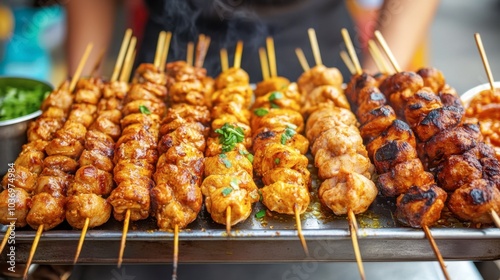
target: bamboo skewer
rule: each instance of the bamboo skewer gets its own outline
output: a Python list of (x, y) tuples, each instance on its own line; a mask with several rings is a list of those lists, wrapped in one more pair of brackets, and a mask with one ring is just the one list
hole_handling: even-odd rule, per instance
[(196, 48), (195, 68), (196, 67), (200, 68), (203, 67), (203, 66), (206, 55), (207, 54), (210, 42), (210, 37), (200, 34)]
[(171, 32), (167, 32), (166, 34), (165, 41), (164, 45), (163, 45), (161, 58), (160, 63), (160, 68), (163, 72), (164, 71), (166, 62), (167, 61), (168, 53), (172, 36), (172, 34)]
[(277, 69), (275, 52), (274, 41), (272, 37), (267, 37), (266, 39), (266, 43), (268, 58), (270, 70), (270, 77), (276, 77), (277, 75)]
[(241, 64), (242, 55), (243, 49), (243, 43), (242, 41), (238, 41), (236, 47), (234, 61), (234, 68), (240, 68)]
[(422, 227), (424, 231), (427, 238), (428, 239), (435, 254), (438, 259), (440, 265), (443, 273), (446, 279), (449, 280), (451, 279), (447, 271), (447, 269), (441, 254), (435, 241), (428, 227), (426, 225)]
[(497, 228), (500, 228), (500, 218), (498, 214), (492, 209), (491, 211), (491, 215), (494, 222)]
[(193, 66), (194, 66), (194, 60), (193, 62), (194, 57), (194, 53), (193, 55), (194, 49), (194, 44), (193, 42), (189, 42), (187, 45), (187, 52), (186, 61), (188, 65)]
[(83, 70), (84, 65), (85, 65), (89, 55), (93, 47), (93, 44), (91, 43), (89, 44), (88, 44), (76, 70), (74, 75), (70, 83), (70, 86), (69, 89), (71, 93), (73, 91), (80, 76)]
[(343, 28), (341, 31), (342, 36), (346, 45), (347, 49), (352, 61), (355, 68), (356, 72), (358, 75), (362, 73), (362, 70), (352, 42), (348, 32), (347, 29)]
[(381, 31), (376, 30), (374, 33), (376, 38), (387, 56), (389, 59), (389, 60), (396, 72), (401, 72), (401, 69), (397, 61), (389, 47), (385, 40), (380, 32)]
[(296, 48), (295, 51), (296, 54), (300, 64), (304, 72), (309, 71), (310, 69), (309, 65), (302, 49), (300, 48)]
[(298, 206), (296, 203), (294, 206), (294, 210), (296, 223), (297, 229), (297, 233), (302, 245), (304, 251), (307, 257), (309, 257), (309, 252), (307, 244), (304, 236), (302, 230), (300, 215), (299, 211), (298, 210)]
[(349, 56), (346, 51), (341, 51), (340, 54), (340, 56), (346, 66), (351, 74), (354, 75), (356, 74), (356, 70), (353, 63), (349, 57)]
[(482, 60), (485, 71), (486, 72), (492, 93), (493, 95), (495, 92), (494, 79), (491, 70), (483, 45), (481, 38), (479, 33), (475, 33), (474, 36), (476, 43), (478, 49)]
[(387, 60), (383, 57), (382, 53), (374, 41), (370, 39), (368, 42), (369, 50), (372, 57), (380, 71), (385, 74), (393, 74), (393, 72), (390, 66), (387, 62)]
[(173, 265), (172, 280), (176, 280), (177, 278), (178, 259), (179, 251), (179, 226), (176, 224), (174, 227), (174, 241), (173, 260)]
[(127, 52), (125, 59), (125, 63), (121, 72), (119, 80), (125, 82), (129, 80), (132, 70), (135, 58), (135, 51), (136, 39), (134, 36), (131, 41), (130, 46)]
[(309, 38), (311, 45), (312, 50), (316, 65), (323, 65), (320, 52), (319, 46), (316, 35), (315, 31), (313, 28), (309, 28), (308, 31)]
[(82, 249), (85, 238), (88, 228), (90, 220), (91, 219), (87, 218), (86, 217), (84, 225), (82, 229), (78, 244), (76, 251), (75, 258), (74, 256), (73, 264), (76, 264), (77, 262)]
[(96, 75), (100, 67), (101, 66), (104, 59), (104, 56), (106, 52), (104, 49), (102, 49), (91, 71), (90, 76), (92, 76), (92, 77)]
[(123, 256), (126, 243), (126, 239), (129, 227), (130, 217), (131, 212), (130, 209), (127, 209), (125, 216), (123, 228), (122, 233), (122, 238), (121, 238), (119, 254), (118, 258), (117, 267), (120, 268), (123, 261)]
[(349, 209), (348, 212), (348, 217), (350, 230), (351, 238), (355, 255), (356, 260), (361, 279), (363, 280), (366, 279), (362, 260), (357, 237), (358, 233), (358, 227), (355, 215), (353, 211)]
[(259, 57), (260, 61), (263, 80), (268, 80), (270, 76), (269, 71), (269, 67), (265, 49), (261, 47), (260, 49), (259, 47)]
[(25, 269), (23, 275), (23, 279), (26, 280), (27, 280), (29, 268), (30, 267), (35, 253), (40, 239), (43, 232), (44, 225), (43, 224), (39, 226), (36, 233), (32, 246), (30, 250), (29, 256), (27, 260)]
[(220, 54), (221, 64), (222, 72), (224, 72), (228, 70), (229, 66), (228, 60), (228, 56), (227, 49), (223, 48), (220, 50)]
[(226, 232), (229, 237), (231, 233), (231, 208), (229, 205), (226, 210)]
[(131, 29), (127, 29), (125, 33), (125, 35), (122, 41), (121, 47), (118, 56), (111, 78), (111, 81), (115, 81), (118, 77), (120, 71), (122, 67), (123, 59), (124, 57), (132, 35), (132, 31)]
[(204, 61), (206, 57), (207, 52), (208, 54), (209, 45), (210, 47), (211, 38), (208, 36), (205, 37), (205, 41), (204, 45), (205, 47), (202, 57), (200, 59), (200, 66), (198, 67), (203, 67)]
[(159, 68), (161, 64), (161, 60), (163, 47), (164, 46), (166, 33), (165, 31), (160, 31), (158, 39), (156, 49), (154, 60), (154, 65)]
[(6, 245), (12, 230), (13, 226), (14, 225), (10, 225), (8, 226), (3, 239), (2, 238), (2, 243), (0, 245), (0, 254), (2, 253), (4, 248), (5, 248), (5, 244)]
[[(438, 260), (443, 273), (446, 279), (450, 279), (449, 275), (446, 268), (442, 255), (439, 250), (435, 241), (427, 225), (425, 225), (421, 228), (424, 230), (426, 236), (429, 241), (433, 251), (434, 251), (435, 255)], [(402, 72), (393, 54), (385, 40), (379, 30), (375, 30), (375, 35), (377, 39), (383, 50), (389, 59), (394, 68), (396, 72)]]

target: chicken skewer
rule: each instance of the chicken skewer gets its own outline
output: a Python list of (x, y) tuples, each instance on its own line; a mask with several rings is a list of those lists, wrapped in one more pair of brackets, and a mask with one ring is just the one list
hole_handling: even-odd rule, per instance
[[(53, 91), (49, 95), (42, 104), (42, 115), (30, 124), (27, 133), (28, 139), (28, 143), (24, 145), (21, 152), (13, 165), (13, 172), (9, 172), (2, 180), (2, 185), (5, 190), (0, 195), (0, 201), (1, 223), (9, 225), (3, 239), (0, 252), (2, 251), (9, 237), (13, 227), (23, 227), (27, 225), (26, 219), (31, 201), (31, 197), (36, 185), (36, 179), (43, 169), (43, 163), (45, 156), (45, 148), (48, 143), (52, 139), (55, 132), (62, 127), (73, 102), (73, 97), (69, 90), (70, 81), (66, 81)], [(9, 199), (13, 199), (16, 203), (14, 207), (15, 211), (10, 212)], [(13, 193), (14, 197), (10, 197), (10, 193)]]
[(112, 161), (115, 142), (121, 133), (120, 126), (122, 101), (128, 90), (128, 83), (124, 80), (118, 82), (118, 78), (122, 79), (126, 76), (125, 67), (133, 61), (122, 62), (126, 58), (130, 59), (135, 47), (136, 37), (131, 38), (130, 28), (125, 34), (116, 64), (121, 66), (115, 67), (110, 82), (103, 86), (103, 98), (99, 103), (97, 109), (97, 117), (86, 133), (85, 140), (85, 148), (79, 162), (80, 166), (75, 175), (75, 179), (68, 189), (68, 200), (66, 206), (66, 219), (73, 228), (82, 230), (74, 259), (74, 264), (78, 260), (88, 228), (93, 228), (101, 225), (108, 221), (112, 208), (105, 198), (109, 195), (113, 187), (112, 173), (114, 165)]
[[(337, 215), (347, 214), (353, 247), (361, 278), (366, 278), (357, 240), (357, 223), (354, 214), (365, 212), (375, 198), (378, 192), (374, 183), (370, 180), (373, 172), (373, 166), (367, 156), (366, 148), (363, 146), (356, 119), (349, 110), (350, 106), (341, 88), (342, 78), (337, 69), (329, 69), (320, 63), (309, 71), (305, 72), (299, 79), (299, 85), (303, 90), (305, 101), (302, 111), (304, 115), (309, 117), (306, 126), (306, 135), (312, 144), (311, 151), (315, 159), (315, 164), (318, 168), (318, 177), (324, 181), (318, 190), (318, 195), (322, 203), (331, 209)], [(311, 42), (314, 56), (320, 56), (319, 50), (315, 50), (317, 43)], [(310, 41), (315, 40), (314, 30), (310, 30)], [(322, 61), (316, 57), (315, 61)]]
[[(462, 220), (483, 223), (493, 223), (491, 211), (500, 212), (500, 195), (498, 179), (496, 175), (500, 170), (500, 164), (494, 155), (494, 151), (481, 140), (477, 125), (462, 122), (464, 110), (463, 106), (452, 89), (444, 83), (444, 79), (439, 72), (431, 69), (421, 69), (417, 73), (407, 72), (400, 72), (396, 61), (391, 62), (398, 73), (385, 80), (382, 91), (389, 97), (397, 111), (406, 119), (417, 136), (418, 143), (422, 148), (422, 156), (426, 163), (426, 168), (435, 174), (438, 181), (444, 188), (452, 193), (448, 202), (448, 206), (453, 213)], [(377, 38), (383, 46), (387, 45), (378, 31)], [(461, 173), (458, 178), (455, 174)], [(389, 48), (384, 51), (390, 52)]]
[[(195, 220), (200, 210), (203, 202), (200, 187), (204, 169), (204, 159), (203, 154), (206, 144), (205, 139), (210, 116), (209, 111), (205, 104), (204, 95), (205, 87), (201, 86), (201, 81), (205, 75), (205, 69), (191, 66), (179, 61), (167, 64), (167, 79), (171, 80), (167, 87), (169, 94), (169, 108), (161, 123), (158, 147), (159, 158), (153, 178), (156, 184), (151, 191), (152, 209), (152, 214), (156, 219), (159, 230), (174, 230), (173, 268), (172, 279), (177, 279), (177, 274), (179, 229), (183, 229), (190, 223)], [(206, 53), (208, 46), (206, 39), (202, 37), (198, 43), (200, 47), (200, 51), (196, 57), (196, 61), (200, 63), (200, 57)], [(184, 89), (191, 89), (187, 93)]]
[(114, 155), (114, 180), (117, 186), (106, 200), (113, 206), (113, 215), (117, 221), (124, 221), (124, 225), (118, 258), (118, 268), (123, 261), (123, 256), (128, 229), (130, 221), (135, 221), (145, 219), (149, 216), (150, 208), (150, 191), (154, 184), (152, 177), (158, 158), (157, 144), (158, 142), (160, 121), (166, 110), (164, 99), (166, 95), (166, 78), (163, 70), (159, 69), (166, 32), (161, 31), (159, 37), (155, 60), (155, 64), (141, 64), (136, 71), (133, 82), (124, 100), (122, 112), (124, 117), (121, 121), (122, 133), (115, 146)]
[[(26, 265), (26, 269), (24, 273), (26, 279), (28, 270), (35, 253), (42, 232), (53, 228), (64, 221), (64, 211), (66, 200), (66, 192), (67, 188), (73, 179), (73, 175), (78, 165), (77, 161), (82, 151), (85, 132), (87, 127), (93, 120), (97, 103), (101, 96), (100, 87), (100, 80), (93, 79), (85, 80), (81, 79), (77, 84), (73, 78), (70, 88), (71, 91), (71, 85), (78, 87), (74, 99), (68, 118), (63, 127), (56, 132), (53, 139), (49, 142), (45, 148), (47, 156), (44, 160), (44, 167), (37, 179), (35, 193), (31, 201), (31, 206), (26, 218), (28, 224), (37, 231)], [(87, 48), (84, 55), (85, 61), (92, 48), (91, 43)], [(83, 63), (78, 66), (83, 66)]]
[[(207, 142), (207, 147), (205, 151), (205, 178), (201, 186), (207, 210), (215, 222), (226, 225), (226, 231), (229, 237), (232, 226), (247, 219), (252, 210), (252, 206), (259, 198), (257, 188), (252, 177), (253, 171), (251, 161), (251, 156), (247, 149), (251, 146), (251, 132), (249, 124), (249, 108), (253, 92), (249, 84), (248, 74), (240, 68), (243, 44), (240, 40), (236, 47), (233, 68), (225, 69), (215, 80), (215, 91), (211, 98), (213, 107), (211, 111), (212, 121), (212, 132)], [(225, 51), (221, 51), (221, 61), (227, 60)]]
[[(253, 134), (253, 149), (255, 153), (253, 165), (256, 175), (262, 177), (264, 187), (260, 189), (262, 194), (262, 202), (269, 210), (284, 214), (295, 216), (297, 232), (305, 253), (309, 254), (307, 244), (302, 232), (300, 216), (308, 207), (310, 200), (309, 190), (310, 182), (310, 174), (307, 169), (308, 161), (306, 155), (310, 143), (300, 134), (304, 128), (304, 120), (299, 112), (301, 96), (295, 83), (291, 83), (288, 79), (277, 76), (275, 62), (274, 43), (270, 36), (266, 41), (269, 60), (272, 64), (268, 66), (264, 49), (259, 50), (264, 80), (257, 84), (255, 91), (256, 98), (252, 108), (251, 126)], [(265, 70), (270, 68), (269, 73)]]

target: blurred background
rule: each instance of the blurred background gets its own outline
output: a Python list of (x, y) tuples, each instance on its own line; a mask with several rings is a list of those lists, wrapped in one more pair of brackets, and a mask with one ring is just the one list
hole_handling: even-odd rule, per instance
[[(500, 1), (496, 0), (471, 1), (465, 0), (442, 0), (439, 7), (428, 37), (426, 56), (427, 64), (441, 70), (450, 85), (456, 88), (459, 94), (479, 84), (486, 83), (487, 79), (473, 35), (480, 32), (490, 64), (493, 76), (500, 80), (500, 16)], [(46, 81), (56, 85), (63, 81), (67, 76), (64, 42), (66, 29), (64, 8), (59, 5), (72, 0), (41, 0), (37, 1), (11, 0), (12, 1), (0, 0), (0, 75), (13, 75), (30, 77)], [(141, 29), (142, 20), (146, 16), (140, 0), (126, 0), (120, 7), (117, 18), (111, 46), (102, 65), (102, 73), (111, 73), (125, 29), (132, 26), (136, 31)], [(476, 264), (486, 279), (499, 279), (499, 262), (482, 262)], [(326, 65), (328, 66), (343, 67), (345, 65)]]

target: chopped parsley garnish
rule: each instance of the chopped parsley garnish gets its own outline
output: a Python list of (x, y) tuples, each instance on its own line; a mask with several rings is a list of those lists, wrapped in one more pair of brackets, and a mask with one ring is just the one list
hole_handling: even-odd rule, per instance
[(293, 137), (296, 133), (295, 128), (294, 128), (290, 125), (288, 125), (285, 129), (284, 133), (281, 136), (281, 144), (285, 145), (287, 141)]
[(26, 88), (12, 87), (8, 86), (0, 88), (0, 121), (12, 119), (30, 114), (39, 110), (42, 102), (50, 93), (40, 85), (34, 86), (32, 89), (28, 84)]
[(279, 165), (280, 161), (280, 159), (279, 158), (275, 158), (274, 161), (276, 165)]
[(151, 115), (151, 111), (144, 105), (140, 105), (139, 107), (139, 111), (143, 114), (149, 115), (150, 113)]
[(233, 178), (230, 183), (230, 186), (234, 189), (236, 190), (239, 189), (239, 182), (237, 178)]
[(221, 159), (223, 163), (226, 167), (227, 168), (231, 168), (232, 166), (231, 162), (228, 160), (226, 154), (222, 153), (220, 155), (219, 153), (219, 158)]
[(265, 115), (269, 113), (269, 111), (267, 109), (263, 108), (258, 108), (254, 110), (254, 114), (258, 116), (259, 117), (265, 116)]
[(222, 193), (224, 197), (229, 195), (233, 190), (233, 188), (229, 187), (225, 187), (222, 191)]
[(243, 150), (239, 150), (239, 154), (242, 155), (247, 155), (250, 153), (248, 151), (241, 149)]
[(275, 91), (276, 92), (272, 92), (269, 97), (269, 101), (271, 101), (271, 102), (275, 100), (283, 98), (283, 94), (281, 92)]
[(215, 132), (219, 134), (219, 143), (222, 144), (222, 151), (223, 153), (228, 152), (233, 150), (236, 144), (236, 143), (240, 143), (243, 142), (244, 138), (244, 132), (242, 128), (233, 126), (227, 123), (226, 123), (220, 128), (215, 130)]
[(264, 209), (262, 209), (256, 213), (255, 216), (257, 219), (261, 219), (262, 218), (266, 215), (266, 210)]
[(254, 156), (252, 154), (248, 154), (247, 157), (247, 158), (253, 165)]
[(276, 104), (274, 102), (275, 100), (283, 98), (283, 94), (281, 92), (275, 91), (270, 94), (269, 99), (271, 107), (272, 108), (281, 108)]

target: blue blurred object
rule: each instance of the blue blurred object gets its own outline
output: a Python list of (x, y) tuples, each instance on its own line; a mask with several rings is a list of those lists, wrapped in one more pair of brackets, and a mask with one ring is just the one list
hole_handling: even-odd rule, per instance
[(65, 12), (61, 6), (56, 5), (42, 8), (26, 7), (16, 7), (11, 10), (14, 16), (14, 29), (11, 38), (5, 44), (3, 53), (0, 59), (0, 75), (5, 75), (32, 78), (49, 82), (51, 73), (51, 62), (50, 49), (54, 47), (62, 41)]

